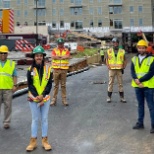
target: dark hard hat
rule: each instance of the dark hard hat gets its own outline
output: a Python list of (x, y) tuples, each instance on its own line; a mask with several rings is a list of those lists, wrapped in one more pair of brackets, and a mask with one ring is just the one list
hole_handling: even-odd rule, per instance
[(58, 44), (63, 44), (64, 43), (64, 39), (62, 38), (58, 38), (57, 41)]
[(116, 37), (112, 39), (112, 43), (113, 42), (119, 43), (118, 37), (117, 39)]

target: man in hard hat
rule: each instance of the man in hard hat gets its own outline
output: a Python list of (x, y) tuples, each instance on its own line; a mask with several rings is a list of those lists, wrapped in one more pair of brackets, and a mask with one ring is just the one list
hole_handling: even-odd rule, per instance
[(147, 49), (148, 45), (146, 41), (144, 40), (140, 40), (137, 44), (137, 46), (138, 54), (132, 58), (131, 67), (132, 85), (133, 88), (134, 86), (136, 96), (138, 103), (138, 118), (137, 122), (133, 127), (133, 129), (143, 129), (144, 127), (144, 120), (145, 108), (144, 106), (145, 102), (145, 98), (149, 109), (151, 121), (151, 128), (150, 133), (154, 133), (154, 98), (153, 94), (154, 86), (154, 57), (147, 53)]
[(3, 124), (4, 122), (4, 128), (6, 129), (10, 128), (11, 117), (12, 107), (12, 95), (14, 91), (15, 93), (17, 86), (17, 74), (16, 65), (14, 61), (7, 59), (8, 53), (9, 51), (7, 46), (3, 45), (1, 46), (0, 47), (0, 107), (2, 102), (4, 103), (4, 119)]
[(53, 49), (51, 57), (52, 57), (52, 61), (53, 75), (54, 83), (53, 96), (52, 101), (50, 105), (52, 106), (54, 105), (55, 107), (57, 100), (57, 96), (59, 87), (59, 83), (61, 86), (61, 90), (62, 102), (64, 106), (68, 106), (67, 100), (66, 97), (66, 80), (67, 74), (69, 67), (69, 63), (70, 53), (68, 49), (64, 47), (64, 39), (62, 38), (58, 38), (57, 41), (58, 47)]
[(122, 70), (126, 68), (127, 62), (125, 54), (125, 50), (124, 50), (120, 48), (119, 47), (119, 42), (118, 38), (114, 38), (112, 39), (113, 47), (108, 49), (107, 51), (106, 64), (108, 68), (109, 72), (109, 78), (108, 89), (108, 93), (107, 102), (109, 103), (111, 102), (111, 98), (113, 90), (113, 86), (115, 77), (117, 76), (119, 92), (120, 97), (120, 101), (123, 103), (126, 103), (126, 99), (125, 101), (124, 97), (123, 84), (122, 79)]

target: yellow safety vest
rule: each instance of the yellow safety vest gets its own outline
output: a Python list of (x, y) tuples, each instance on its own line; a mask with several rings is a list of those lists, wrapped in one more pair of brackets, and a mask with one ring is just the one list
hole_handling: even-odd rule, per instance
[(108, 61), (109, 67), (112, 69), (122, 69), (123, 67), (124, 59), (125, 51), (123, 49), (119, 49), (118, 52), (117, 57), (115, 57), (115, 53), (114, 53), (113, 49), (108, 49), (107, 51)]
[(100, 50), (100, 55), (103, 56), (104, 56), (105, 50), (103, 49)]
[[(153, 61), (154, 61), (154, 57), (150, 56), (148, 58), (144, 59), (140, 67), (139, 64), (139, 58), (136, 56), (132, 58), (132, 61), (134, 65), (135, 72), (136, 74), (138, 79), (139, 79), (149, 72), (150, 67)], [(144, 87), (153, 88), (154, 88), (154, 78), (153, 76), (150, 80), (143, 82), (142, 83)], [(132, 83), (132, 87), (139, 87), (135, 82), (133, 78)]]
[[(69, 67), (69, 60), (68, 59), (62, 60), (54, 60), (53, 58), (52, 63), (52, 68), (57, 69), (68, 69)], [(61, 53), (60, 50), (57, 48), (54, 49), (54, 50), (57, 56), (66, 56), (66, 54), (68, 51), (68, 49), (64, 49)]]
[[(40, 83), (39, 75), (37, 70), (34, 66), (33, 70), (32, 74), (33, 72), (33, 84), (36, 89), (36, 90), (39, 96), (40, 95), (42, 94), (44, 90), (47, 85), (49, 78), (50, 78), (51, 68), (50, 66), (45, 65), (44, 68), (43, 76), (42, 78), (42, 82)], [(31, 98), (34, 102), (38, 102), (36, 98), (34, 97), (30, 91), (28, 93), (29, 98)], [(44, 102), (48, 101), (50, 99), (50, 95), (46, 95), (43, 99)], [(29, 67), (29, 71), (31, 68), (32, 67)]]
[(11, 60), (6, 60), (6, 61), (3, 67), (2, 66), (0, 63), (0, 89), (12, 89), (14, 84), (13, 81), (13, 75), (12, 77), (13, 73), (13, 72), (15, 68), (15, 62)]

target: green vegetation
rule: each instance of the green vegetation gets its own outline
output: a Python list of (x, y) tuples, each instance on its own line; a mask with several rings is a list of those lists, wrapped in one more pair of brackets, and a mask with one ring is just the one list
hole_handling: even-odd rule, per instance
[(90, 49), (89, 48), (85, 49), (83, 52), (79, 51), (81, 52), (77, 51), (76, 54), (72, 55), (73, 58), (81, 58), (87, 56), (91, 56), (97, 53), (98, 53), (99, 48), (98, 50), (98, 48), (94, 48)]

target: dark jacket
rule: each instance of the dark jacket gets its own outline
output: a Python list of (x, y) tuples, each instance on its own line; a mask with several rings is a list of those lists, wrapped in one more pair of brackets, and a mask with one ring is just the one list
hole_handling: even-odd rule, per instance
[[(33, 83), (33, 79), (31, 74), (32, 70), (28, 70), (27, 73), (27, 79), (28, 85), (28, 89), (32, 94), (34, 97), (38, 96), (38, 94), (35, 87), (34, 87)], [(50, 93), (52, 86), (52, 74), (51, 72), (50, 77), (48, 81), (47, 86), (46, 85), (45, 89), (42, 94), (43, 96), (44, 97)], [(38, 65), (34, 64), (33, 66), (37, 69), (39, 76), (40, 82), (42, 82), (43, 72), (44, 68), (43, 70), (43, 65)]]
[[(150, 67), (149, 72), (139, 79), (140, 82), (148, 81), (150, 79), (154, 76), (154, 60)], [(138, 79), (136, 74), (135, 69), (133, 62), (131, 64), (131, 75), (133, 79)], [(139, 65), (140, 67), (142, 63), (146, 58), (147, 58), (152, 55), (149, 54), (147, 55), (146, 56)], [(139, 55), (138, 53), (137, 56)]]

